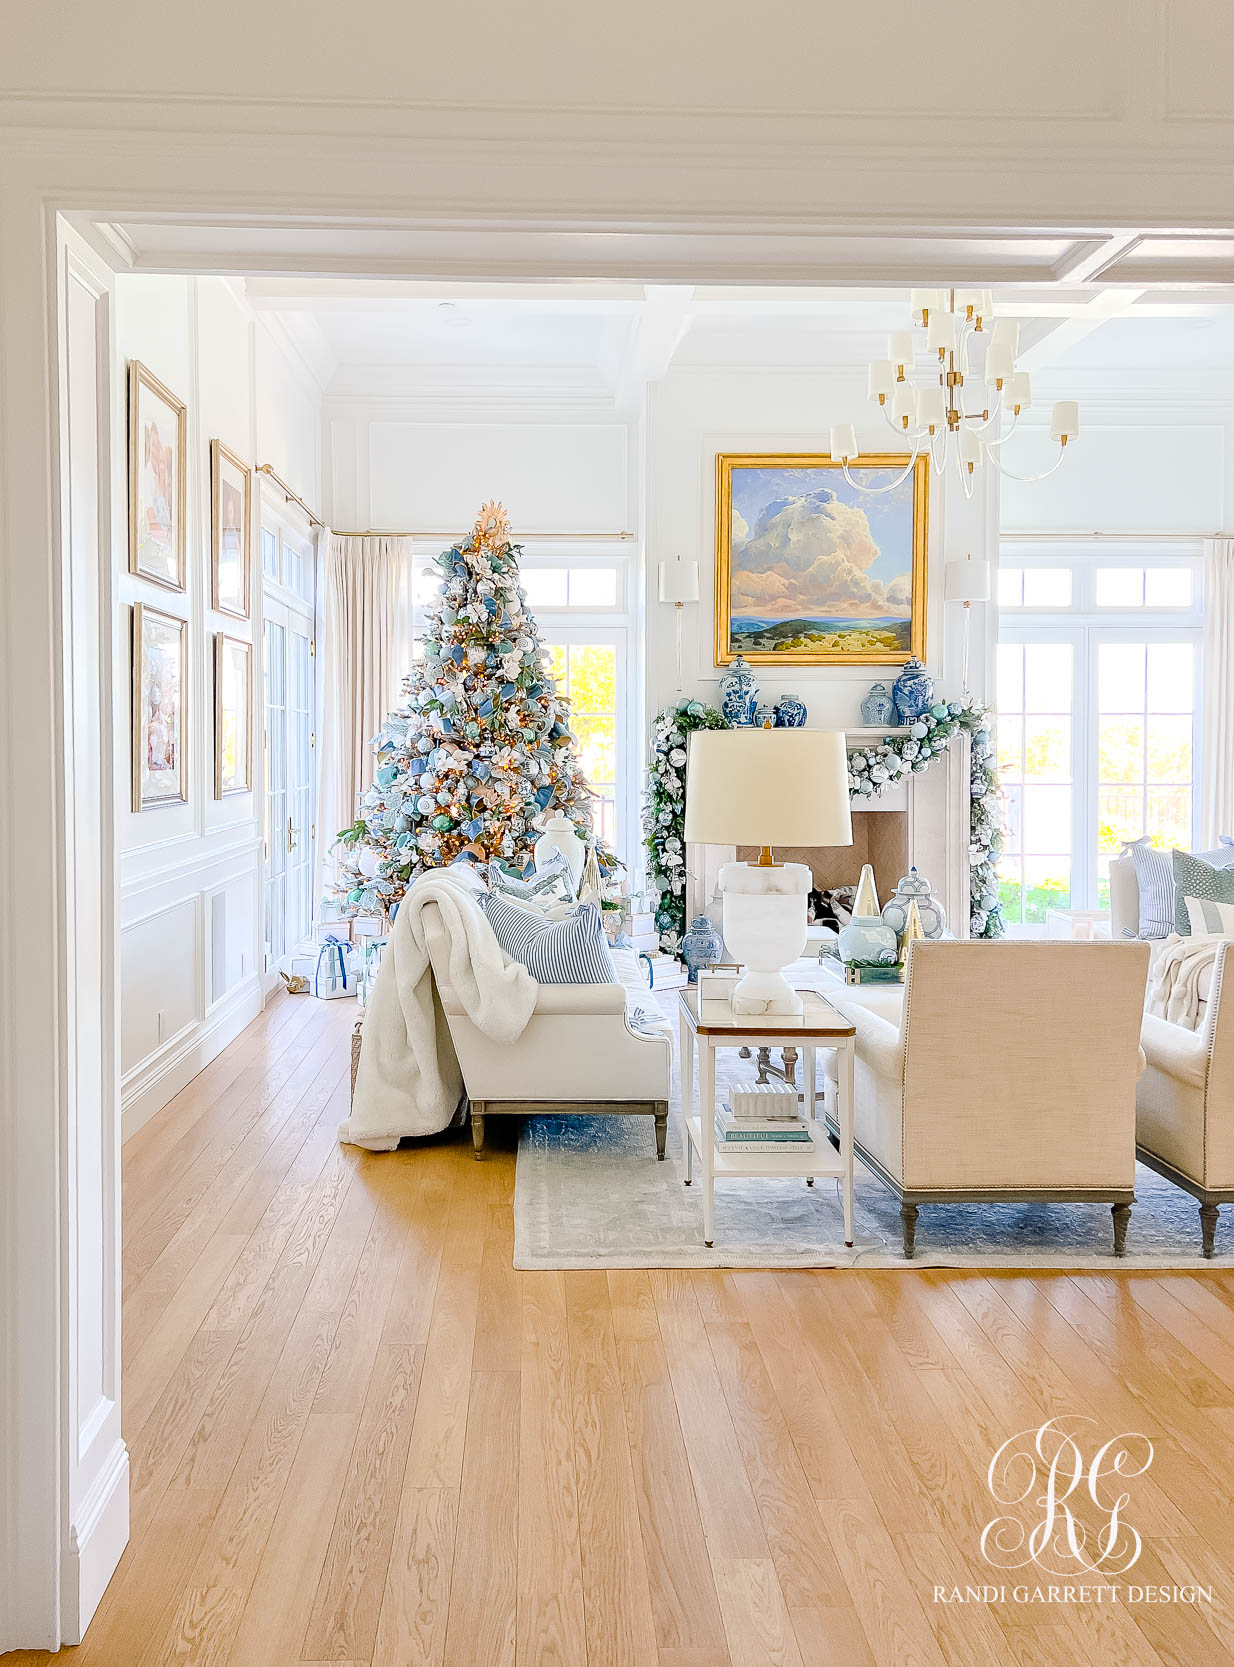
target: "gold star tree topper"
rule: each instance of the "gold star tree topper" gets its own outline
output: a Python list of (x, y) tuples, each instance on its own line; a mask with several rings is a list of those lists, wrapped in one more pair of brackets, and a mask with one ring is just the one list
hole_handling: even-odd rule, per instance
[(509, 541), (510, 521), (500, 501), (490, 501), (483, 504), (473, 529), (473, 536), (478, 544), (485, 545), (492, 549), (499, 549)]

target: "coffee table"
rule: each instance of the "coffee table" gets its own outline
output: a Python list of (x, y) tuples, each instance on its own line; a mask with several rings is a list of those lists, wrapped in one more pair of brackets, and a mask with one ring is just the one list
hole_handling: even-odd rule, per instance
[[(814, 990), (801, 990), (803, 1014), (734, 1014), (728, 999), (701, 999), (696, 987), (679, 991), (679, 1027), (683, 1120), (685, 1131), (685, 1184), (692, 1184), (695, 1153), (701, 1163), (704, 1192), (704, 1242), (709, 1248), (714, 1243), (714, 1182), (717, 1176), (739, 1178), (802, 1178), (811, 1186), (818, 1175), (839, 1180), (842, 1191), (846, 1245), (853, 1244), (853, 1085), (855, 1050), (855, 1027)], [(715, 1138), (715, 1052), (718, 1048), (792, 1047), (801, 1050), (805, 1117), (811, 1144), (732, 1149), (718, 1147)], [(841, 1141), (838, 1153), (832, 1147), (815, 1105), (816, 1053), (819, 1048), (835, 1050), (837, 1069), (836, 1120)], [(693, 1109), (695, 1048), (698, 1052), (699, 1110)]]

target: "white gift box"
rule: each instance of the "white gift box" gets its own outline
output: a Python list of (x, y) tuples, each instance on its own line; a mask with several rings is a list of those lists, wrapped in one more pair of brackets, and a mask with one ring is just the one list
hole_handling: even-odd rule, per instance
[(291, 955), (289, 962), (289, 976), (302, 976), (307, 979), (311, 988), (316, 972), (317, 960), (316, 955)]
[(327, 1000), (354, 997), (357, 992), (354, 951), (351, 943), (337, 939), (322, 945), (318, 953), (313, 980), (313, 994), (319, 999)]
[(390, 941), (388, 937), (383, 938), (366, 940), (362, 947), (362, 962), (359, 974), (357, 989), (359, 1007), (364, 1009), (376, 979), (383, 958)]
[(332, 936), (347, 941), (351, 941), (353, 923), (351, 919), (331, 919), (327, 917), (316, 923), (313, 933), (313, 941), (320, 946)]
[(387, 920), (381, 916), (356, 916), (350, 921), (352, 942), (358, 943), (362, 940), (387, 935), (389, 928)]

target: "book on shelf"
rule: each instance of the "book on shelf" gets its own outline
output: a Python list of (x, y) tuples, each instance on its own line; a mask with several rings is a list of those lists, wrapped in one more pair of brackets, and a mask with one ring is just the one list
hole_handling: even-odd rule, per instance
[(812, 1138), (806, 1125), (800, 1122), (794, 1127), (786, 1125), (758, 1124), (747, 1122), (740, 1124), (734, 1119), (727, 1125), (721, 1112), (717, 1111), (715, 1122), (715, 1136), (720, 1145), (812, 1145)]

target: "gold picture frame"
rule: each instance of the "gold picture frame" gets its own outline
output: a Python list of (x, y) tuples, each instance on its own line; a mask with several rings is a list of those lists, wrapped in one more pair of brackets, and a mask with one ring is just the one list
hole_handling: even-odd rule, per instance
[(129, 572), (150, 582), (175, 591), (185, 591), (186, 511), (186, 406), (145, 366), (134, 359), (128, 366), (128, 502)]
[(242, 459), (219, 439), (211, 439), (210, 445), (211, 489), (211, 605), (214, 611), (247, 620), (251, 614), (251, 502), (252, 470)]
[[(890, 454), (865, 455), (849, 472), (904, 475), (903, 488), (875, 499), (848, 486), (841, 463), (825, 454), (716, 454), (715, 664), (728, 666), (740, 652), (750, 664), (802, 666), (897, 665), (925, 656), (929, 487), (929, 458)], [(849, 593), (828, 597), (817, 561), (832, 554)], [(734, 581), (734, 515), (746, 531), (738, 533), (736, 585)], [(877, 506), (878, 533), (870, 525), (866, 503)], [(761, 541), (761, 547), (742, 572), (742, 557)], [(739, 471), (750, 471), (749, 480), (733, 480)], [(742, 623), (734, 630), (734, 602)], [(812, 537), (819, 555), (810, 556)]]
[(132, 608), (132, 809), (135, 814), (188, 801), (187, 744), (187, 704), (188, 698), (187, 621), (138, 602)]
[(252, 643), (220, 632), (214, 635), (214, 732), (215, 796), (217, 800), (252, 790), (252, 722), (253, 704)]

